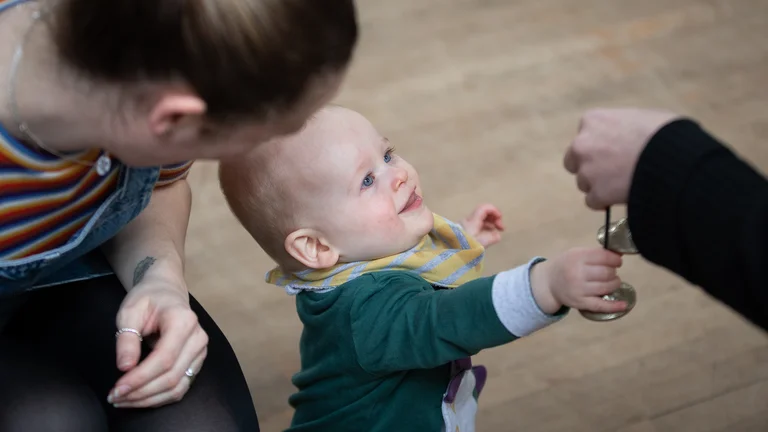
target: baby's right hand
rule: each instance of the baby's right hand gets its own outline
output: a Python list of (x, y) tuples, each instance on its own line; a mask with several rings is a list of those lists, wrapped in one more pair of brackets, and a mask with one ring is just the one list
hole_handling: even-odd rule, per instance
[(575, 248), (533, 267), (532, 280), (534, 295), (542, 310), (547, 313), (554, 313), (563, 305), (576, 309), (602, 313), (613, 313), (623, 311), (627, 308), (627, 302), (605, 300), (601, 297), (611, 293), (620, 287), (621, 281), (617, 274), (617, 270), (622, 264), (622, 256), (615, 253), (601, 248)]

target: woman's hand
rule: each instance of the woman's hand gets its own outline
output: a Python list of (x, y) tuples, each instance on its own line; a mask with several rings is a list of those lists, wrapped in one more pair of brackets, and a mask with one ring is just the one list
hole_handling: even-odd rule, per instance
[(490, 204), (484, 204), (479, 206), (465, 219), (460, 222), (463, 228), (473, 237), (486, 248), (500, 241), (501, 239), (501, 233), (504, 229), (501, 212), (494, 206)]
[(191, 310), (185, 286), (182, 290), (173, 282), (147, 277), (130, 290), (122, 304), (117, 316), (117, 328), (135, 328), (145, 338), (151, 335), (158, 337), (149, 355), (140, 363), (141, 342), (136, 334), (127, 331), (117, 337), (117, 367), (126, 373), (118, 381), (109, 394), (108, 401), (118, 408), (133, 408), (156, 407), (180, 401), (189, 389), (192, 381), (185, 373), (189, 367), (195, 374), (199, 373), (207, 354), (208, 336), (198, 323), (197, 315)]

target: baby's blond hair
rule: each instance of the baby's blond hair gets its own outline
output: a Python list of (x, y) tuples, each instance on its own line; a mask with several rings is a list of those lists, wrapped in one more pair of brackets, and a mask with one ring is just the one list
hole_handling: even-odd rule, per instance
[(285, 238), (297, 228), (294, 216), (294, 197), (290, 189), (283, 187), (286, 183), (284, 176), (290, 175), (289, 169), (280, 163), (280, 142), (268, 142), (260, 145), (248, 154), (221, 161), (218, 172), (221, 188), (228, 205), (237, 219), (266, 253), (280, 266), (287, 270), (299, 269), (302, 265), (285, 250)]
[(325, 137), (317, 138), (318, 128), (323, 129), (323, 121), (334, 122), (333, 114), (347, 109), (336, 105), (327, 105), (308, 119), (300, 130), (293, 134), (277, 138), (259, 145), (247, 154), (221, 161), (219, 168), (219, 178), (222, 190), (230, 208), (238, 220), (271, 258), (286, 271), (301, 271), (305, 267), (285, 250), (285, 240), (289, 234), (302, 227), (299, 212), (311, 215), (314, 208), (310, 198), (318, 186), (312, 177), (304, 175), (310, 171), (315, 155), (330, 144)]

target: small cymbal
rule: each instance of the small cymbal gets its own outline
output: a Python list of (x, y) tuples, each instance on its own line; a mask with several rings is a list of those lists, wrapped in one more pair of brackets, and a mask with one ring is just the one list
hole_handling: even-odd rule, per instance
[[(632, 239), (627, 218), (623, 218), (618, 221), (610, 225), (609, 230), (608, 249), (621, 254), (638, 254), (639, 252)], [(597, 239), (600, 244), (604, 244), (605, 234), (605, 226), (603, 226), (598, 230)]]
[(622, 282), (620, 288), (610, 294), (603, 296), (603, 299), (611, 301), (626, 301), (628, 305), (624, 311), (616, 313), (600, 313), (580, 310), (580, 313), (586, 318), (593, 321), (598, 321), (602, 322), (615, 320), (621, 318), (632, 310), (636, 303), (637, 297), (634, 287), (626, 283)]

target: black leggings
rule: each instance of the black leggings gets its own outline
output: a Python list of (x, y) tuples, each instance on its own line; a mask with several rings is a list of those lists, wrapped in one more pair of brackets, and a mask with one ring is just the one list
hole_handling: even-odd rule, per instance
[[(255, 409), (241, 368), (229, 343), (212, 319), (194, 298), (190, 298), (192, 308), (198, 316), (200, 324), (209, 336), (208, 354), (202, 370), (181, 402), (154, 409), (116, 409), (106, 402), (107, 394), (122, 373), (116, 367), (115, 338), (115, 318), (125, 293), (117, 278), (112, 276), (33, 292), (0, 333), (0, 432), (78, 432), (105, 431), (128, 432), (180, 431), (253, 432), (259, 430)], [(145, 345), (142, 350), (145, 357), (149, 348)]]

